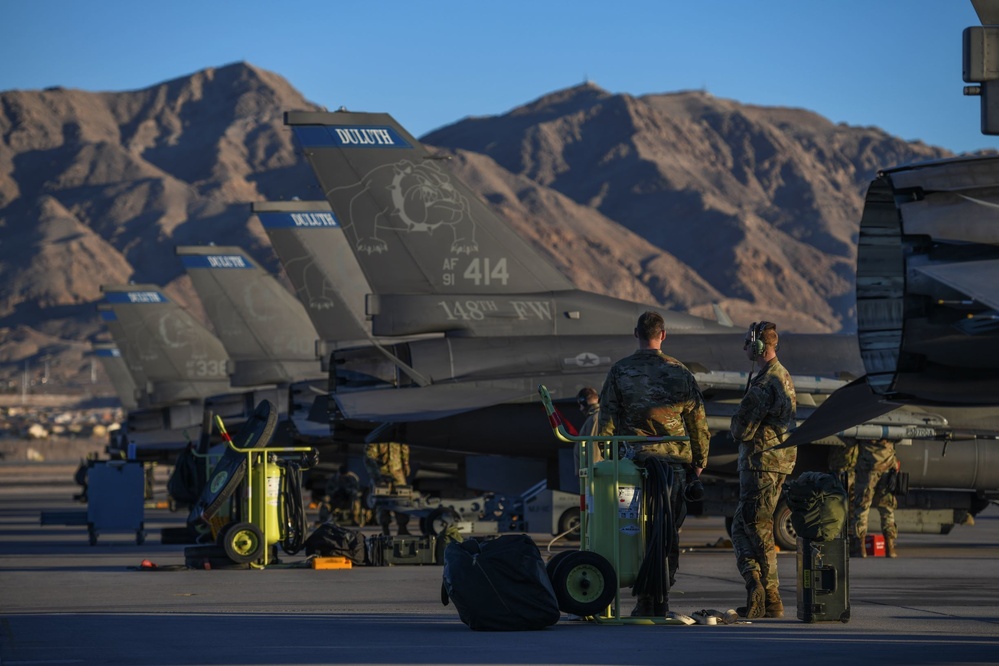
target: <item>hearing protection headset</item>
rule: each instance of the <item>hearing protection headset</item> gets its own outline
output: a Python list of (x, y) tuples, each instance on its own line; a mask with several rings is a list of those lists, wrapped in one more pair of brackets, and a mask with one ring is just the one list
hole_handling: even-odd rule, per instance
[(765, 349), (765, 344), (762, 338), (762, 333), (768, 328), (776, 328), (775, 324), (765, 321), (751, 323), (747, 335), (745, 348), (752, 350), (753, 359), (763, 356)]

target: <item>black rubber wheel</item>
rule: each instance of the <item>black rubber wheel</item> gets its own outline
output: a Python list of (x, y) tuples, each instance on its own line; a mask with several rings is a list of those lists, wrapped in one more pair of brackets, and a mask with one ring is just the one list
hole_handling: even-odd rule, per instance
[(584, 616), (596, 615), (608, 607), (615, 597), (616, 574), (611, 563), (599, 554), (588, 551), (569, 552), (555, 568), (552, 583), (560, 609), (564, 612)]
[(797, 534), (791, 522), (791, 511), (787, 504), (784, 500), (780, 500), (774, 514), (774, 539), (775, 543), (780, 549), (790, 551), (796, 551), (797, 547)]
[(558, 534), (563, 534), (571, 529), (575, 530), (566, 535), (567, 539), (579, 541), (580, 537), (581, 516), (579, 507), (572, 507), (563, 512), (558, 521)]
[(550, 581), (554, 580), (554, 573), (559, 564), (569, 555), (575, 552), (570, 550), (557, 553), (548, 560), (546, 564), (546, 570)]
[(452, 525), (458, 522), (459, 516), (449, 507), (437, 507), (426, 517), (424, 526), (428, 535), (435, 536), (440, 536)]
[(242, 522), (231, 526), (226, 530), (223, 546), (227, 556), (235, 563), (249, 563), (260, 559), (264, 551), (264, 538), (261, 530), (253, 523)]
[(216, 536), (215, 540), (215, 544), (220, 548), (224, 550), (225, 546), (226, 535), (230, 528), (237, 524), (235, 521), (226, 524), (221, 528)]

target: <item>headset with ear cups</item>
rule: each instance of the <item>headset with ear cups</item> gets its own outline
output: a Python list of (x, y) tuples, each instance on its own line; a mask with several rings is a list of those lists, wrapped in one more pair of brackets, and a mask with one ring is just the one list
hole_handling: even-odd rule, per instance
[(766, 321), (759, 321), (751, 324), (747, 333), (747, 337), (746, 348), (752, 350), (753, 359), (763, 356), (765, 349), (765, 344), (762, 338), (762, 334), (766, 328), (771, 327), (776, 328), (776, 325)]

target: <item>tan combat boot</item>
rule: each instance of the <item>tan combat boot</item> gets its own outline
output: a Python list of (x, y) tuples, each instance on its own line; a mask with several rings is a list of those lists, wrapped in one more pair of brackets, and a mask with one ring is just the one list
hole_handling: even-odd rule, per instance
[(897, 558), (896, 543), (894, 538), (885, 538), (885, 552), (887, 557), (892, 558)]
[(751, 619), (756, 619), (764, 616), (766, 609), (766, 591), (760, 579), (760, 574), (756, 570), (745, 574), (747, 594), (747, 605), (736, 609), (738, 616), (745, 617)]
[(769, 618), (782, 618), (784, 615), (784, 608), (778, 590), (775, 588), (766, 590), (765, 599), (765, 610), (764, 617)]

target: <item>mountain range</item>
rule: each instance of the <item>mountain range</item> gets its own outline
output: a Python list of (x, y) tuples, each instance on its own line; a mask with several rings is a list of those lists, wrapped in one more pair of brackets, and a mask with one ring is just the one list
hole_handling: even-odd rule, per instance
[[(867, 185), (880, 168), (952, 156), (948, 150), (894, 137), (879, 129), (835, 124), (805, 109), (752, 106), (695, 90), (640, 96), (613, 94), (589, 83), (550, 93), (501, 115), (463, 119), (420, 138), (431, 150), (449, 155), (450, 168), (581, 288), (710, 317), (716, 303), (739, 325), (763, 318), (779, 322), (783, 330), (814, 332), (855, 331), (853, 277), (858, 225)], [(272, 272), (282, 270), (258, 221), (249, 214), (251, 201), (322, 198), (310, 169), (296, 152), (282, 113), (320, 110), (278, 75), (246, 63), (234, 63), (125, 93), (58, 89), (0, 91), (0, 381), (10, 390), (20, 390), (23, 378), (72, 391), (108, 393), (111, 386), (86, 355), (91, 342), (109, 339), (95, 311), (102, 283), (155, 283), (204, 321), (204, 312), (174, 252), (174, 246), (212, 243), (242, 246)]]

